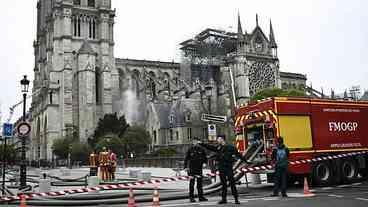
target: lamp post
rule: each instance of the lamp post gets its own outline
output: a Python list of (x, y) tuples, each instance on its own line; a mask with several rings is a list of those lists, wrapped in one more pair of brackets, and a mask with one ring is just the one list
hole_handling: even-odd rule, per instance
[[(212, 112), (211, 107), (211, 103), (212, 91), (213, 87), (210, 82), (209, 84), (205, 86), (205, 91), (207, 99), (208, 105), (208, 114), (211, 114)], [(209, 125), (213, 123), (211, 121), (207, 123), (209, 124)], [(207, 137), (208, 139), (210, 138), (209, 133)]]
[(6, 150), (6, 138), (0, 137), (0, 139), (4, 141), (3, 146), (3, 158), (2, 162), (3, 160), (2, 167), (2, 195), (5, 196), (5, 180), (6, 164), (7, 160), (6, 153), (7, 155)]
[(68, 155), (68, 165), (69, 169), (72, 169), (72, 162), (71, 158), (72, 148), (72, 144), (69, 144)]
[[(22, 137), (21, 144), (22, 142), (21, 155), (20, 176), (20, 189), (22, 189), (26, 187), (26, 170), (27, 172), (26, 165), (26, 141), (26, 137)], [(27, 80), (27, 76), (25, 74), (24, 77), (20, 82), (22, 87), (23, 99), (23, 117), (22, 117), (24, 124), (26, 121), (26, 102), (27, 94), (30, 82), (31, 81)]]

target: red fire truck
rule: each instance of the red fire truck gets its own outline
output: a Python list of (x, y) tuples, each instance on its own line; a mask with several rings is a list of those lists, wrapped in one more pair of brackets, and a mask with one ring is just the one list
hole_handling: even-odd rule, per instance
[[(272, 150), (275, 146), (276, 142), (276, 137), (282, 136), (286, 145), (290, 150), (290, 161), (296, 160), (309, 159), (324, 156), (357, 151), (368, 151), (368, 102), (359, 102), (304, 98), (276, 97), (259, 101), (255, 103), (240, 107), (236, 109), (235, 125), (237, 137), (237, 146), (241, 149), (251, 149), (246, 146), (259, 146), (261, 149), (254, 159), (254, 162), (266, 164), (270, 162)], [(294, 181), (302, 179), (306, 174), (311, 175), (314, 184), (325, 185), (352, 182), (361, 176), (366, 177), (368, 173), (368, 156), (368, 154), (339, 159), (327, 160), (319, 162), (296, 165), (289, 165), (290, 181)], [(272, 176), (272, 171), (267, 173)]]

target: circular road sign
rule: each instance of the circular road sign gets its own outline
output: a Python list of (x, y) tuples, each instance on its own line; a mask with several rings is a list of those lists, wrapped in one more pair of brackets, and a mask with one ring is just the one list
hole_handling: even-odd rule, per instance
[(20, 123), (17, 127), (17, 132), (19, 136), (24, 137), (28, 136), (31, 130), (31, 126), (26, 122), (24, 122)]

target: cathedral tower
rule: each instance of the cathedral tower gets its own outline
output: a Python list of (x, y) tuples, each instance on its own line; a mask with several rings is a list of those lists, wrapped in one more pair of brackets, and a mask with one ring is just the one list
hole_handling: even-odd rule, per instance
[(232, 68), (234, 73), (235, 85), (235, 93), (237, 105), (246, 104), (253, 95), (260, 90), (271, 87), (276, 87), (281, 88), (281, 84), (279, 66), (279, 61), (277, 55), (277, 46), (271, 22), (270, 23), (270, 30), (268, 39), (259, 25), (258, 19), (258, 15), (256, 15), (256, 26), (251, 33), (243, 32), (239, 15), (238, 18), (237, 51), (236, 51)]
[(51, 149), (54, 139), (69, 136), (76, 136), (84, 143), (93, 133), (98, 119), (106, 113), (112, 113), (112, 103), (118, 94), (118, 88), (112, 87), (118, 85), (118, 74), (115, 68), (113, 31), (115, 11), (111, 10), (111, 0), (39, 0), (37, 4), (37, 36), (34, 45), (35, 56), (34, 83), (31, 112), (33, 130), (31, 152), (31, 160), (45, 159), (50, 160), (52, 153)]

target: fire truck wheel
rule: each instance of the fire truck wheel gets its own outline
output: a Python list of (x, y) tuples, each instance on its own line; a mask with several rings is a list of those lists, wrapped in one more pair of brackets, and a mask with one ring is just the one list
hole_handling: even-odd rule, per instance
[(331, 165), (329, 162), (320, 162), (315, 164), (313, 168), (313, 180), (316, 185), (324, 186), (327, 185), (331, 184), (331, 183), (333, 179), (333, 173)]
[(350, 159), (346, 159), (342, 161), (341, 168), (342, 181), (345, 183), (350, 183), (354, 181), (357, 177), (358, 172), (358, 168), (357, 164), (354, 160)]

